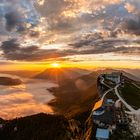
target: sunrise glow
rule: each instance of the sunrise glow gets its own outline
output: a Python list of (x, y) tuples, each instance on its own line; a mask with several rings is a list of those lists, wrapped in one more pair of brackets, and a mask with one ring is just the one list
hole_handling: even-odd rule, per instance
[(51, 66), (55, 68), (60, 68), (60, 64), (58, 63), (52, 63)]
[(59, 68), (61, 63), (61, 67), (74, 67), (90, 69), (99, 68), (121, 68), (140, 69), (140, 53), (139, 48), (140, 48), (139, 19), (139, 7), (138, 0), (130, 1), (132, 0), (126, 1), (116, 0), (110, 1), (106, 0), (102, 0), (102, 5), (96, 1), (88, 0), (90, 1), (82, 0), (56, 0), (52, 1), (38, 0), (33, 0), (29, 1), (25, 0), (13, 0), (17, 2), (15, 9), (8, 6), (13, 5), (12, 1), (2, 1), (0, 8), (1, 11), (0, 22), (1, 27), (0, 32), (0, 71), (11, 70), (34, 70), (36, 71), (48, 68)]
[(0, 0), (0, 140), (22, 140), (20, 139), (28, 140), (37, 138), (39, 140), (45, 139), (50, 140), (63, 140), (72, 139), (81, 140), (82, 137), (87, 140), (96, 139), (120, 140), (122, 139), (127, 140), (131, 139), (140, 140), (140, 0)]

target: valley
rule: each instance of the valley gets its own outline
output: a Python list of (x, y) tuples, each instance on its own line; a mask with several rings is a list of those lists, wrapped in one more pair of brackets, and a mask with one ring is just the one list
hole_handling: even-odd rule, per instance
[[(6, 140), (10, 140), (7, 138), (9, 137), (14, 140), (19, 139), (19, 136), (22, 136), (23, 140), (36, 137), (41, 140), (48, 138), (50, 140), (82, 140), (86, 140), (97, 139), (97, 130), (106, 129), (109, 133), (108, 138), (111, 140), (120, 140), (124, 139), (127, 135), (128, 140), (133, 140), (134, 136), (136, 140), (140, 139), (138, 133), (134, 135), (132, 134), (134, 129), (135, 129), (136, 125), (132, 125), (132, 122), (138, 121), (133, 116), (137, 114), (138, 115), (135, 109), (139, 109), (139, 89), (135, 85), (139, 86), (139, 82), (131, 79), (124, 73), (122, 79), (116, 85), (116, 77), (112, 76), (112, 72), (116, 73), (120, 73), (120, 71), (106, 70), (108, 71), (103, 70), (101, 71), (96, 71), (83, 74), (79, 76), (79, 73), (72, 78), (70, 77), (61, 76), (61, 72), (56, 74), (62, 78), (58, 81), (54, 78), (50, 79), (51, 78), (46, 76), (47, 80), (44, 80), (44, 71), (43, 74), (43, 78), (39, 77), (39, 79), (35, 77), (29, 80), (23, 82), (30, 84), (28, 86), (33, 87), (32, 83), (36, 84), (34, 89), (37, 89), (33, 93), (37, 99), (39, 101), (43, 102), (43, 106), (39, 108), (38, 103), (32, 114), (22, 114), (17, 119), (13, 119), (13, 117), (9, 120), (4, 119), (1, 114), (0, 126), (1, 126), (0, 132), (0, 136)], [(94, 117), (99, 108), (103, 106), (105, 114), (102, 114), (105, 116), (100, 120), (99, 117)], [(113, 113), (108, 110), (113, 109), (114, 115), (110, 119), (110, 123), (105, 119), (107, 114), (109, 116)], [(44, 123), (50, 124), (46, 120), (52, 119), (51, 127), (57, 126), (57, 127), (49, 129)], [(118, 116), (123, 113), (121, 120), (125, 118), (128, 121), (122, 122), (120, 124)], [(48, 83), (47, 84), (48, 79), (58, 85), (56, 86), (52, 85), (47, 87)], [(121, 108), (119, 109), (114, 107), (119, 100), (119, 103), (122, 99)], [(53, 98), (48, 99), (46, 95), (48, 90)], [(48, 104), (51, 108), (53, 113), (46, 111)], [(101, 125), (101, 127), (97, 121), (101, 121), (105, 122), (109, 124)], [(41, 93), (41, 88), (38, 87), (38, 79), (41, 83), (39, 84), (44, 88)], [(30, 128), (25, 128), (24, 123), (30, 124)], [(38, 136), (34, 135), (32, 129), (38, 134)], [(126, 90), (129, 86), (133, 90)], [(127, 109), (127, 103), (131, 106), (129, 111), (129, 106)], [(105, 101), (110, 101), (109, 100), (113, 102), (109, 104)], [(49, 100), (46, 104), (45, 98)], [(34, 110), (30, 108), (30, 113)], [(61, 131), (59, 134), (58, 128), (62, 128), (59, 130)], [(125, 94), (130, 94), (128, 95), (125, 98)], [(125, 130), (123, 126), (127, 126)], [(49, 135), (49, 133), (53, 133), (53, 135)], [(38, 96), (37, 92), (41, 94)], [(130, 101), (129, 96), (131, 96), (131, 100)], [(128, 83), (131, 84), (127, 87)], [(133, 96), (130, 95), (134, 92)], [(133, 113), (133, 107), (135, 111)], [(39, 128), (37, 131), (37, 125)], [(118, 85), (121, 83), (120, 87)], [(62, 119), (60, 124), (60, 119)], [(110, 124), (112, 126), (111, 130)], [(38, 121), (38, 124), (35, 122)], [(135, 102), (131, 101), (135, 100)], [(30, 132), (30, 134), (26, 132)], [(24, 136), (24, 132), (26, 135)], [(113, 125), (111, 123), (112, 121)], [(4, 134), (7, 133), (7, 135)], [(120, 137), (120, 139), (117, 138)]]

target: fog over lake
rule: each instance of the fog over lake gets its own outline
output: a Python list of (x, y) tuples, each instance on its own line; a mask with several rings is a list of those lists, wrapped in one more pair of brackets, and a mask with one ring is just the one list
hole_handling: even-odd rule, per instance
[[(53, 112), (52, 108), (48, 105), (46, 104), (50, 101), (55, 98), (48, 90), (45, 90), (48, 88), (57, 86), (58, 85), (49, 81), (43, 80), (24, 79), (19, 78), (23, 81), (23, 84), (16, 86), (4, 86), (0, 85), (0, 118), (7, 119), (11, 119), (17, 117), (25, 116), (34, 114), (42, 112), (49, 113), (53, 113)], [(2, 76), (1, 73), (0, 76)]]

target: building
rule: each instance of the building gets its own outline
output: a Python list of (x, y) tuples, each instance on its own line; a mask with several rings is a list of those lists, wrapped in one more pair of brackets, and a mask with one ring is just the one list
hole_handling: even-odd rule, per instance
[(96, 103), (92, 111), (93, 122), (99, 126), (97, 127), (104, 128), (108, 128), (110, 126), (114, 125), (115, 121), (115, 114), (114, 103), (112, 99), (108, 99), (103, 102), (102, 100), (101, 100)]
[(113, 106), (114, 105), (114, 101), (111, 99), (106, 99), (105, 97), (105, 101), (104, 105), (107, 106)]
[(99, 108), (93, 112), (92, 111), (93, 115), (99, 116), (103, 114), (104, 114), (105, 110), (103, 106)]
[(117, 84), (119, 84), (121, 81), (121, 76), (122, 74), (118, 72), (113, 72), (110, 74), (105, 74), (105, 77), (106, 79), (111, 81)]
[(94, 108), (91, 110), (94, 111), (100, 108), (101, 107), (102, 107), (104, 101), (102, 100), (104, 99), (100, 99), (99, 101), (95, 103)]
[(109, 138), (109, 131), (110, 130), (106, 129), (97, 128), (96, 135), (96, 139), (99, 140), (108, 140)]

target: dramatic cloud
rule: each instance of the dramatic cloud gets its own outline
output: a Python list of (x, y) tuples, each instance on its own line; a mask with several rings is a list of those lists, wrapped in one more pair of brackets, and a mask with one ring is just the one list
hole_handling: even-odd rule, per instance
[(37, 50), (38, 52), (38, 46), (34, 46), (22, 47), (20, 45), (17, 41), (16, 39), (11, 39), (13, 40), (6, 41), (2, 43), (1, 49), (3, 50), (3, 54), (5, 58), (13, 60), (22, 60), (27, 59), (27, 60), (32, 58), (32, 54), (33, 56), (36, 52)]
[(11, 31), (12, 27), (13, 28), (21, 22), (19, 22), (20, 16), (15, 12), (10, 12), (12, 13), (8, 13), (5, 15), (6, 23), (6, 29), (9, 31)]
[(1, 24), (0, 33), (0, 59), (14, 60), (35, 61), (40, 61), (49, 59), (54, 58), (63, 59), (63, 57), (68, 56), (92, 54), (104, 54), (111, 53), (125, 55), (130, 55), (134, 56), (135, 54), (139, 55), (140, 39), (140, 14), (139, 7), (140, 9), (140, 4), (139, 0), (130, 0), (126, 1), (120, 0), (80, 0), (0, 0), (0, 26)]
[(16, 39), (14, 39), (7, 41), (3, 42), (1, 48), (3, 52), (4, 53), (2, 53), (5, 58), (9, 60), (20, 60), (24, 61), (22, 60), (30, 61), (41, 60), (45, 60), (51, 58), (56, 58), (66, 56), (70, 54), (71, 54), (71, 50), (70, 53), (68, 50), (68, 52), (64, 50), (63, 51), (59, 51), (59, 48), (58, 50), (56, 49), (41, 49), (37, 46), (36, 45), (28, 46), (24, 47), (19, 44)]
[(117, 4), (121, 1), (119, 0), (115, 0), (111, 1), (105, 0), (94, 0), (96, 1), (88, 0), (90, 1), (84, 0), (47, 0), (41, 5), (36, 5), (36, 7), (40, 14), (45, 17), (49, 27), (49, 29), (57, 31), (68, 31), (81, 30), (79, 29), (89, 26), (85, 24), (87, 24), (92, 22), (92, 25), (99, 18), (98, 14), (103, 14), (99, 12), (101, 11), (99, 10), (103, 10), (105, 7), (106, 6), (113, 4)]
[(125, 22), (124, 27), (128, 32), (138, 35), (140, 35), (140, 13), (138, 16), (131, 19), (129, 19)]
[(111, 52), (114, 53), (118, 53), (133, 54), (140, 54), (140, 44), (139, 40), (132, 40), (112, 38), (103, 38), (101, 32), (98, 36), (98, 34), (89, 34), (85, 36), (80, 38), (78, 42), (77, 40), (74, 44), (69, 44), (72, 46), (77, 50), (78, 48), (79, 54), (99, 54)]
[(8, 31), (12, 31), (13, 29), (20, 30), (24, 28), (25, 28), (27, 23), (33, 25), (37, 24), (37, 23), (39, 20), (39, 15), (36, 11), (34, 7), (34, 2), (32, 0), (26, 1), (28, 0), (0, 0), (0, 20), (3, 20), (3, 23), (5, 19), (5, 26), (7, 30)]
[(113, 53), (124, 54), (129, 55), (127, 54), (136, 55), (140, 55), (140, 40), (129, 40), (129, 41), (126, 39), (114, 39), (112, 38), (108, 39), (103, 39), (100, 35), (91, 34), (86, 36), (77, 42), (76, 42), (73, 44), (69, 44), (69, 48), (60, 50), (58, 49), (42, 49), (37, 46), (31, 46), (21, 47), (20, 44), (19, 45), (15, 39), (3, 42), (1, 48), (2, 48), (4, 57), (8, 59), (9, 60), (24, 60), (29, 61), (42, 60), (46, 60), (52, 58), (59, 58), (67, 56), (81, 55), (92, 54), (98, 54)]
[(131, 12), (130, 13), (135, 11), (135, 6), (129, 3), (126, 3), (125, 8), (129, 11), (127, 12)]
[(5, 54), (6, 53), (7, 53), (15, 51), (19, 49), (19, 45), (16, 41), (16, 39), (14, 39), (7, 41), (3, 42), (1, 47)]

